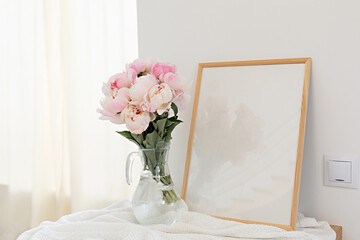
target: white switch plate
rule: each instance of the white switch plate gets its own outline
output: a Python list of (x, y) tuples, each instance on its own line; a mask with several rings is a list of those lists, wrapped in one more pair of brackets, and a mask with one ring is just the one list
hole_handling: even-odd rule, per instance
[(359, 161), (360, 157), (356, 156), (352, 156), (337, 154), (324, 154), (323, 165), (323, 177), (324, 185), (327, 186), (359, 189)]
[(328, 160), (330, 161), (327, 162), (328, 166), (328, 177), (330, 182), (338, 182), (351, 183), (352, 181), (352, 162), (350, 161)]

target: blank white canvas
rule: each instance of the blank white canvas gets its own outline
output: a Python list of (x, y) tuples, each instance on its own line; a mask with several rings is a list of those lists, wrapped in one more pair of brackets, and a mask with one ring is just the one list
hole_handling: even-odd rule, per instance
[(217, 216), (287, 225), (290, 223), (297, 152), (303, 87), (305, 68), (305, 64), (283, 64), (279, 65), (268, 65), (204, 68), (201, 84), (188, 184), (186, 201), (190, 209)]

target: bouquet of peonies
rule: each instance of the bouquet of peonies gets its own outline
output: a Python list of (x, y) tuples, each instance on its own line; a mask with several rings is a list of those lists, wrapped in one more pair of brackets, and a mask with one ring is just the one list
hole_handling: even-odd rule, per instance
[[(129, 131), (119, 131), (117, 132), (143, 149), (163, 149), (168, 146), (171, 139), (171, 134), (175, 127), (183, 121), (178, 119), (178, 109), (184, 109), (190, 97), (183, 92), (187, 87), (188, 83), (181, 77), (177, 75), (175, 65), (168, 63), (159, 63), (152, 57), (145, 60), (137, 59), (126, 67), (126, 71), (113, 75), (103, 86), (102, 90), (105, 96), (101, 101), (102, 109), (98, 109), (102, 120), (108, 120), (116, 124), (126, 124)], [(156, 181), (166, 185), (172, 184), (170, 176), (166, 176), (165, 169), (166, 154), (153, 154), (150, 152), (145, 152), (144, 170), (150, 170)], [(164, 191), (164, 199), (169, 203), (179, 200), (179, 198), (172, 189), (171, 191)]]
[[(136, 59), (133, 63), (126, 65), (126, 71), (113, 75), (107, 82), (103, 84), (102, 91), (105, 96), (101, 101), (102, 109), (97, 109), (101, 115), (100, 119), (105, 120), (109, 120), (113, 123), (118, 124), (125, 124), (130, 131), (123, 131), (118, 133), (137, 144), (141, 148), (149, 148), (160, 147), (171, 140), (171, 133), (176, 126), (183, 121), (177, 119), (178, 110), (184, 109), (190, 97), (183, 92), (187, 86), (187, 82), (182, 78), (176, 74), (176, 66), (173, 64), (157, 62), (152, 56), (146, 60)], [(170, 109), (173, 109), (173, 115), (169, 113)]]

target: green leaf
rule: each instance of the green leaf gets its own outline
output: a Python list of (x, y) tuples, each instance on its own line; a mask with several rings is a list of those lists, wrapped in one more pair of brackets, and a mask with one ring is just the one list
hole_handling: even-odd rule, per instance
[(164, 112), (163, 114), (159, 115), (157, 115), (156, 120), (163, 119), (168, 117), (168, 112)]
[(130, 131), (118, 131), (116, 132), (129, 140), (134, 140), (132, 136)]
[(116, 131), (116, 132), (126, 138), (132, 142), (133, 142), (139, 146), (140, 148), (141, 146), (141, 144), (136, 141), (133, 137), (131, 132), (129, 131)]
[(147, 134), (145, 139), (144, 144), (146, 148), (155, 148), (159, 138), (158, 133), (156, 131), (152, 131), (154, 132)]
[(172, 125), (168, 127), (166, 131), (165, 142), (169, 142), (172, 138), (171, 133), (172, 135), (172, 132), (176, 126), (182, 122), (183, 121), (177, 120), (179, 121), (174, 122), (176, 121), (172, 122)]
[(167, 120), (167, 118), (165, 118), (163, 119), (157, 120), (158, 132), (159, 137), (162, 138), (163, 138), (163, 137), (165, 133), (165, 128)]
[(155, 121), (151, 122), (151, 123), (156, 131), (158, 129), (158, 125), (157, 125), (156, 121)]
[(165, 141), (162, 140), (160, 141), (156, 144), (156, 148), (164, 148), (165, 146)]
[(136, 142), (139, 144), (137, 145), (141, 147), (143, 143), (142, 144), (143, 140), (141, 134), (135, 134), (131, 133), (131, 135)]
[(184, 122), (181, 120), (176, 119), (174, 120), (170, 120), (174, 123), (178, 123), (177, 124)]
[(156, 165), (156, 152), (154, 151), (144, 151), (145, 158), (144, 161), (145, 159), (145, 164), (148, 165), (149, 169), (152, 171), (156, 170), (154, 168)]
[(171, 120), (167, 119), (165, 126), (165, 128), (167, 128), (173, 124), (173, 122)]
[(178, 119), (178, 116), (174, 116), (167, 119), (173, 122), (182, 122), (182, 121)]
[(178, 112), (178, 108), (175, 103), (171, 103), (171, 107), (173, 111), (175, 116), (177, 116)]

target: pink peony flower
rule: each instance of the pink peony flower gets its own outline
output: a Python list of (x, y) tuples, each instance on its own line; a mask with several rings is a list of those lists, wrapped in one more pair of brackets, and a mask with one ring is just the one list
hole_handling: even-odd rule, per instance
[(116, 114), (111, 113), (103, 109), (97, 109), (97, 112), (101, 114), (101, 117), (100, 115), (99, 119), (104, 120), (108, 120), (115, 124), (124, 124), (124, 116), (123, 118), (122, 113)]
[(136, 80), (134, 85), (130, 88), (129, 92), (130, 98), (131, 96), (132, 101), (139, 102), (143, 101), (145, 95), (153, 86), (157, 84), (157, 80), (153, 75), (149, 74), (145, 76), (143, 76), (141, 77)]
[(170, 106), (171, 102), (173, 98), (173, 93), (171, 89), (167, 84), (163, 83), (155, 85), (151, 88), (145, 97), (145, 101), (143, 107), (143, 109), (145, 109), (150, 112), (155, 112), (156, 110), (158, 114), (161, 114), (166, 111)]
[(134, 133), (135, 134), (140, 134), (145, 131), (148, 127), (151, 120), (150, 112), (142, 111), (139, 106), (133, 105), (128, 105), (126, 109), (124, 111), (124, 118), (126, 125), (130, 132)]
[(106, 98), (102, 101), (101, 102), (102, 107), (106, 110), (113, 113), (118, 113), (120, 112), (127, 107), (128, 104), (130, 99), (129, 96), (129, 89), (127, 88), (122, 88), (117, 91), (117, 96), (114, 98)]
[(111, 83), (109, 82), (104, 83), (106, 82), (104, 82), (102, 87), (102, 91), (103, 93), (106, 97), (110, 97), (114, 98), (116, 96), (118, 89), (111, 88)]
[(133, 69), (136, 73), (137, 76), (140, 73), (145, 72), (146, 66), (146, 62), (141, 59), (137, 59), (132, 62), (132, 63), (127, 66), (127, 69)]
[(184, 91), (180, 90), (176, 90), (178, 91), (173, 91), (175, 92), (173, 101), (176, 105), (180, 111), (184, 110), (190, 101), (190, 97), (189, 95), (184, 93)]
[(156, 61), (157, 60), (153, 57), (149, 57), (145, 60), (146, 70), (145, 68), (145, 73), (151, 73), (151, 70), (153, 65)]
[(105, 120), (109, 120), (114, 123), (119, 124), (124, 123), (122, 119), (121, 118), (120, 113), (128, 106), (130, 98), (129, 97), (129, 89), (127, 88), (122, 88), (117, 91), (117, 95), (115, 98), (109, 97), (104, 98), (100, 103), (103, 109), (98, 109), (98, 112), (102, 114), (101, 118), (99, 119)]
[(160, 82), (163, 82), (170, 86), (173, 90), (182, 90), (185, 88), (187, 83), (185, 79), (180, 77), (177, 75), (171, 72), (165, 74), (160, 77)]
[(124, 72), (127, 76), (127, 77), (131, 82), (131, 84), (134, 84), (135, 80), (136, 82), (137, 74), (135, 70), (130, 68), (131, 69), (129, 69), (125, 72)]
[(152, 65), (152, 67), (151, 71), (153, 75), (157, 78), (158, 78), (163, 74), (169, 73), (170, 72), (175, 73), (176, 71), (176, 66), (173, 64), (168, 64), (156, 62)]
[(114, 98), (117, 96), (117, 93), (120, 88), (130, 88), (134, 80), (132, 78), (132, 73), (123, 72), (125, 73), (120, 73), (116, 74), (109, 78), (108, 82), (104, 83), (102, 88), (102, 92), (105, 94), (103, 95)]

